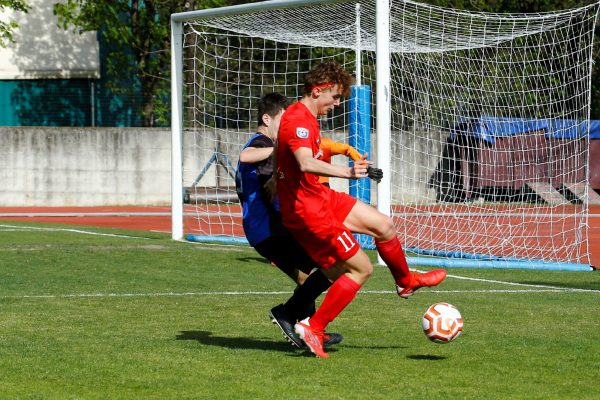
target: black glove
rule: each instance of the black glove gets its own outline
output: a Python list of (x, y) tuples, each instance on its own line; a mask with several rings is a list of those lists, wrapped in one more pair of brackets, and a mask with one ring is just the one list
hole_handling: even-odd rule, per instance
[(372, 167), (368, 167), (367, 170), (368, 177), (378, 183), (380, 183), (381, 180), (383, 176), (383, 172), (382, 169)]

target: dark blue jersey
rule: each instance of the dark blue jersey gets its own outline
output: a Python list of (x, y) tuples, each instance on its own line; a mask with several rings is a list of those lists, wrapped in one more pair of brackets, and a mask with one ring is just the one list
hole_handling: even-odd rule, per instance
[[(278, 202), (271, 203), (269, 197), (264, 188), (264, 184), (271, 178), (273, 171), (272, 157), (256, 163), (248, 163), (238, 162), (236, 174), (236, 190), (243, 208), (243, 227), (248, 242), (253, 246), (276, 234), (282, 227), (279, 212)], [(249, 147), (262, 148), (274, 146), (272, 139), (265, 135), (257, 133), (244, 145), (243, 150)]]

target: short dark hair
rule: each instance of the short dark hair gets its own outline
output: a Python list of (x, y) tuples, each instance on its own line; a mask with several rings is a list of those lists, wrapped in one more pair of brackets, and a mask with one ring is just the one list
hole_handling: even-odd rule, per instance
[(263, 95), (259, 101), (258, 107), (258, 111), (257, 120), (258, 126), (263, 126), (264, 124), (262, 117), (264, 114), (268, 114), (269, 116), (274, 117), (282, 110), (284, 110), (288, 107), (289, 103), (287, 98), (283, 95), (277, 92), (274, 92)]

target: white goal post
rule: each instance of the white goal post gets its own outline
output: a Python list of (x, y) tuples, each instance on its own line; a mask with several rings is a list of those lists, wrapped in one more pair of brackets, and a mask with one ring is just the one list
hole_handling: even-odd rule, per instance
[[(234, 188), (235, 169), (242, 146), (256, 130), (256, 104), (262, 95), (276, 90), (294, 101), (301, 96), (304, 76), (316, 63), (333, 59), (355, 74), (357, 85), (341, 107), (320, 121), (322, 135), (362, 148), (385, 173), (379, 185), (332, 180), (334, 190), (348, 190), (392, 217), (411, 264), (425, 266), (590, 270), (588, 242), (588, 187), (589, 123), (593, 37), (600, 1), (574, 9), (534, 14), (500, 14), (458, 11), (405, 0), (274, 0), (257, 3), (172, 14), (172, 238), (178, 240), (244, 242), (240, 208)], [(360, 244), (370, 247), (369, 239)]]

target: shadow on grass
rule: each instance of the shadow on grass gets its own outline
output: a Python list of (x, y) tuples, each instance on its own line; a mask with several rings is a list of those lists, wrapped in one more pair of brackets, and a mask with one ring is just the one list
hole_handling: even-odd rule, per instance
[(246, 263), (251, 262), (255, 262), (263, 264), (269, 264), (271, 263), (264, 258), (260, 257), (246, 256), (241, 256), (243, 257), (238, 257), (236, 258), (238, 261)]
[(391, 345), (389, 346), (377, 345), (366, 346), (352, 345), (342, 344), (342, 346), (346, 348), (361, 349), (381, 350), (396, 349), (405, 349), (409, 347), (407, 346)]
[(261, 350), (287, 352), (294, 352), (294, 348), (289, 343), (282, 341), (263, 340), (259, 339), (242, 337), (231, 337), (215, 336), (212, 332), (206, 331), (181, 331), (176, 337), (177, 340), (193, 340), (205, 345), (211, 346), (215, 346), (233, 349), (244, 349)]
[(444, 360), (448, 357), (441, 356), (431, 355), (417, 354), (419, 355), (407, 355), (406, 358), (413, 360), (420, 360), (435, 361)]
[[(307, 350), (295, 348), (290, 344), (284, 341), (261, 340), (252, 338), (215, 336), (210, 331), (181, 331), (176, 337), (177, 340), (193, 340), (208, 346), (215, 346), (232, 349), (262, 350), (269, 351), (277, 351), (287, 353), (291, 356), (300, 357), (304, 356), (314, 358), (314, 356)], [(336, 352), (338, 349), (328, 348), (325, 350), (330, 353)]]

